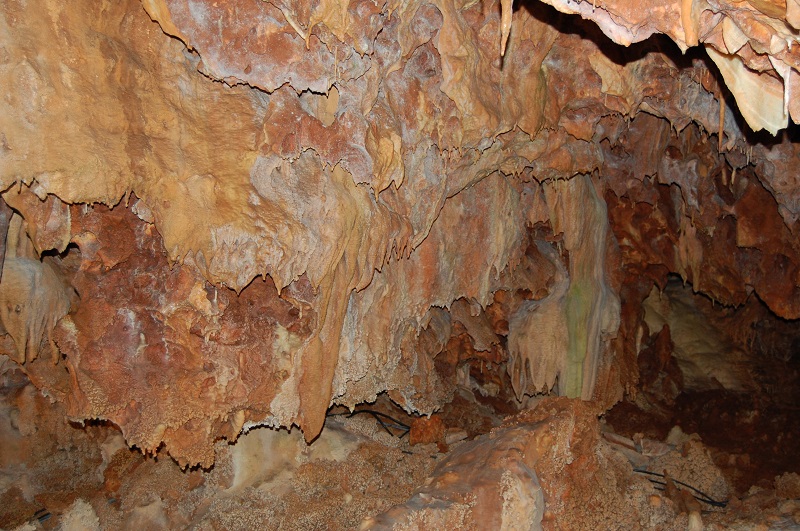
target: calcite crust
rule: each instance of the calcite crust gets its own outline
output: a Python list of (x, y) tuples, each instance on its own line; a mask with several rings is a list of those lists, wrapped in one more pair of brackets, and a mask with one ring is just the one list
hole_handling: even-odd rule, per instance
[[(637, 379), (635, 339), (642, 300), (672, 272), (724, 304), (740, 304), (754, 291), (782, 318), (800, 319), (800, 195), (796, 131), (761, 143), (750, 129), (775, 133), (799, 119), (795, 92), (800, 89), (797, 2), (622, 2), (546, 2), (592, 21), (582, 22), (540, 3), (372, 0), (240, 1), (132, 0), (107, 3), (82, 0), (68, 4), (9, 1), (0, 6), (0, 71), (8, 88), (0, 104), (0, 190), (17, 221), (15, 251), (5, 248), (0, 315), (15, 344), (9, 352), (42, 390), (65, 403), (72, 420), (106, 419), (120, 427), (128, 443), (150, 453), (163, 444), (180, 464), (211, 466), (213, 442), (257, 425), (300, 426), (309, 442), (321, 432), (329, 405), (368, 402), (384, 391), (409, 411), (430, 414), (452, 395), (456, 382), (437, 372), (435, 361), (453, 335), (465, 330), (477, 351), (494, 353), (506, 365), (518, 398), (552, 390), (610, 407)], [(9, 312), (38, 289), (49, 294), (16, 324)], [(45, 278), (19, 296), (22, 272)], [(0, 226), (12, 235), (7, 208)], [(37, 353), (50, 345), (52, 360)], [(756, 90), (763, 98), (745, 106)]]

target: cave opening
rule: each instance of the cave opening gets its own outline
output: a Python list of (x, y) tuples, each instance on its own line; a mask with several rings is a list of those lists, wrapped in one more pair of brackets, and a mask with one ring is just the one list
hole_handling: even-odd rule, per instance
[(712, 451), (715, 463), (727, 474), (740, 497), (753, 487), (768, 488), (776, 476), (784, 472), (798, 472), (798, 437), (800, 417), (797, 406), (800, 370), (798, 355), (800, 321), (783, 319), (777, 316), (753, 293), (743, 305), (736, 307), (724, 306), (701, 294), (694, 293), (691, 286), (673, 275), (663, 291), (654, 290), (645, 301), (647, 330), (638, 359), (640, 379), (636, 395), (620, 402), (608, 412), (606, 419), (616, 432), (633, 439), (645, 437), (655, 440), (666, 440), (675, 426), (685, 433), (696, 433)]

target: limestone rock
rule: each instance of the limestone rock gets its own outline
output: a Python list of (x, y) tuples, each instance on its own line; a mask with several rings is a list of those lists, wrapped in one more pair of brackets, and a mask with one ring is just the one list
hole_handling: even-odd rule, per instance
[[(775, 132), (798, 118), (797, 2), (681, 2), (549, 2), (590, 22), (559, 13), (544, 3), (370, 0), (244, 1), (129, 0), (108, 4), (81, 0), (67, 5), (7, 2), (0, 6), (0, 71), (8, 88), (0, 104), (0, 187), (4, 201), (23, 222), (21, 240), (31, 242), (25, 258), (50, 267), (81, 295), (78, 304), (50, 295), (34, 302), (44, 320), (26, 332), (6, 314), (19, 360), (37, 386), (64, 403), (72, 420), (106, 419), (121, 427), (127, 442), (151, 453), (163, 443), (181, 464), (212, 464), (212, 442), (258, 425), (300, 426), (309, 441), (318, 435), (331, 404), (356, 405), (384, 392), (409, 411), (430, 414), (454, 394), (458, 375), (469, 384), (470, 358), (506, 366), (518, 398), (552, 389), (610, 406), (634, 384), (642, 299), (672, 272), (724, 304), (741, 304), (753, 292), (784, 319), (800, 317), (799, 189), (794, 177), (799, 148), (792, 128), (783, 139), (763, 141), (747, 127)], [(37, 359), (39, 340), (50, 331), (68, 372), (48, 369)], [(438, 358), (458, 336), (472, 353)], [(6, 286), (19, 272), (7, 256)], [(717, 75), (700, 43), (722, 64)]]

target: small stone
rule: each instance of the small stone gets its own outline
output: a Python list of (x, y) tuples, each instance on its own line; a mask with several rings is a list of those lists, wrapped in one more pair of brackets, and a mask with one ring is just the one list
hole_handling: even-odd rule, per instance
[(666, 438), (665, 442), (674, 446), (678, 446), (682, 444), (688, 440), (688, 436), (684, 433), (680, 427), (676, 425), (670, 431)]
[(414, 420), (412, 423), (409, 434), (409, 444), (411, 445), (444, 442), (445, 436), (445, 426), (440, 416), (433, 415), (428, 418), (424, 417)]
[(661, 507), (663, 501), (661, 497), (659, 495), (653, 494), (654, 495), (650, 495), (649, 500), (651, 507), (657, 508)]
[(687, 527), (688, 531), (703, 531), (704, 527), (702, 519), (700, 512), (696, 511), (691, 511), (689, 514), (688, 523)]

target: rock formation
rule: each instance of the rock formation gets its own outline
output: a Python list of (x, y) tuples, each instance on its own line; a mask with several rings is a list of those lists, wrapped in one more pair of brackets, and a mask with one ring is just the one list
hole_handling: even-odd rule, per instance
[[(153, 453), (162, 445), (182, 465), (212, 465), (216, 439), (233, 440), (253, 426), (300, 426), (308, 442), (320, 435), (329, 406), (370, 402), (384, 392), (409, 412), (429, 414), (453, 397), (460, 365), (489, 362), (507, 372), (517, 398), (552, 390), (609, 408), (637, 383), (645, 298), (673, 274), (722, 305), (740, 305), (757, 296), (781, 319), (800, 319), (800, 152), (796, 122), (800, 124), (800, 5), (797, 0), (601, 2), (549, 0), (545, 2), (445, 0), (239, 0), (223, 3), (201, 0), (13, 2), (0, 5), (0, 68), (6, 89), (0, 105), (0, 175), (7, 239), (0, 293), (0, 317), (14, 344), (10, 353), (38, 387), (63, 404), (72, 421), (107, 420), (118, 426), (128, 444)], [(444, 369), (448, 345), (457, 338), (469, 348)]]

